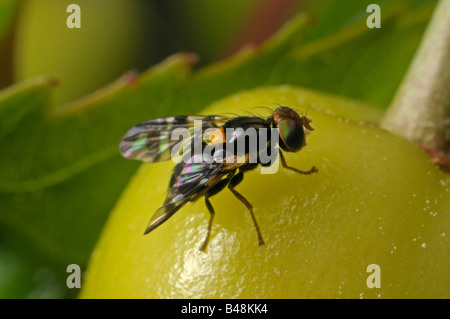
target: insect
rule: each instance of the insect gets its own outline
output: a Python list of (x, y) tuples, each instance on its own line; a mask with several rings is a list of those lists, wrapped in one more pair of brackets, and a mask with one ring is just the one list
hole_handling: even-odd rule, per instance
[[(121, 154), (126, 158), (139, 160), (151, 163), (169, 160), (173, 149), (180, 141), (172, 138), (172, 133), (177, 129), (187, 129), (191, 133), (195, 132), (195, 121), (201, 121), (201, 133), (211, 129), (214, 133), (201, 140), (202, 150), (212, 143), (221, 143), (228, 146), (234, 143), (245, 130), (251, 128), (258, 129), (257, 134), (258, 140), (263, 137), (261, 131), (268, 132), (269, 137), (276, 132), (279, 136), (278, 142), (280, 162), (284, 168), (298, 173), (307, 175), (319, 172), (314, 165), (309, 171), (303, 171), (288, 165), (282, 151), (291, 152), (298, 152), (305, 144), (305, 129), (312, 131), (311, 120), (305, 116), (301, 116), (295, 111), (289, 107), (281, 106), (274, 110), (268, 118), (253, 116), (230, 117), (213, 115), (203, 116), (178, 116), (152, 119), (138, 124), (130, 129), (123, 138), (119, 147)], [(204, 252), (209, 242), (215, 211), (210, 201), (210, 197), (220, 192), (226, 187), (244, 204), (249, 211), (258, 237), (259, 245), (264, 245), (264, 241), (253, 211), (253, 205), (234, 188), (243, 181), (245, 172), (255, 169), (259, 165), (268, 166), (272, 163), (264, 163), (258, 158), (255, 163), (249, 160), (249, 149), (246, 144), (244, 161), (235, 160), (218, 162), (212, 162), (201, 158), (202, 154), (189, 152), (175, 167), (170, 180), (167, 195), (163, 204), (152, 216), (144, 234), (148, 234), (162, 224), (187, 203), (204, 197), (205, 203), (210, 215), (206, 237), (200, 248)], [(268, 152), (273, 149), (272, 139), (267, 138), (265, 144), (258, 143), (256, 149), (257, 153)], [(187, 150), (193, 150), (195, 134), (191, 134), (191, 138), (187, 140), (188, 145)], [(229, 129), (237, 129), (235, 134), (227, 140), (225, 133)], [(217, 142), (217, 136), (222, 137)]]

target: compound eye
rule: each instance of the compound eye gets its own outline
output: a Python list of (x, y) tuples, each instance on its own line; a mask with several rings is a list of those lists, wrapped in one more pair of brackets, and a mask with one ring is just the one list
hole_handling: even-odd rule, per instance
[(280, 147), (284, 150), (290, 152), (296, 152), (300, 150), (305, 144), (305, 135), (303, 127), (301, 124), (291, 119), (284, 119), (279, 121), (277, 125), (280, 138)]

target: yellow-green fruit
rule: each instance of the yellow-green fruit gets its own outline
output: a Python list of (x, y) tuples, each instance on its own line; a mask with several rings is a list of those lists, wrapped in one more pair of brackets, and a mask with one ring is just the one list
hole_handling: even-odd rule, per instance
[[(148, 235), (143, 234), (151, 215), (163, 203), (173, 162), (143, 165), (123, 194), (111, 216), (92, 256), (81, 297), (86, 298), (327, 298), (389, 298), (450, 297), (450, 218), (450, 178), (439, 171), (416, 145), (360, 120), (376, 120), (380, 113), (344, 100), (290, 87), (262, 88), (234, 95), (215, 104), (205, 110), (206, 114), (249, 111), (269, 115), (253, 106), (275, 107), (277, 103), (308, 112), (315, 130), (307, 136), (307, 145), (299, 153), (284, 153), (288, 164), (305, 171), (316, 165), (320, 172), (309, 176), (299, 175), (280, 167), (275, 175), (263, 175), (257, 170), (246, 174), (244, 181), (236, 188), (252, 203), (266, 246), (259, 246), (250, 215), (244, 205), (226, 189), (210, 199), (216, 211), (211, 240), (205, 253), (198, 250), (206, 234), (209, 215), (203, 200), (188, 204), (162, 225)], [(371, 264), (379, 265), (379, 272), (366, 271)], [(367, 283), (377, 283), (379, 278), (380, 288), (369, 288)]]
[[(59, 80), (60, 85), (55, 92), (54, 98), (56, 104), (65, 103), (91, 93), (109, 83), (128, 71), (141, 67), (145, 58), (147, 66), (152, 57), (151, 51), (146, 47), (154, 38), (153, 30), (148, 26), (151, 19), (148, 14), (148, 8), (142, 2), (134, 1), (110, 0), (80, 0), (76, 1), (66, 0), (29, 0), (23, 2), (20, 12), (15, 41), (14, 71), (15, 81), (21, 81), (35, 76), (46, 75)], [(69, 19), (69, 26), (74, 22), (80, 21), (80, 28), (69, 28), (67, 23)], [(69, 7), (70, 4), (78, 4), (79, 11)]]

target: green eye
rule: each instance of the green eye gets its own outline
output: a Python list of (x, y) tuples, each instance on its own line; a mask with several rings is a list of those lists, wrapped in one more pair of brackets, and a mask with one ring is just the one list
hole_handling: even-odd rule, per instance
[(296, 152), (300, 150), (305, 144), (305, 134), (302, 125), (295, 121), (291, 119), (284, 119), (279, 121), (277, 126), (280, 137), (280, 147), (284, 150), (290, 152)]

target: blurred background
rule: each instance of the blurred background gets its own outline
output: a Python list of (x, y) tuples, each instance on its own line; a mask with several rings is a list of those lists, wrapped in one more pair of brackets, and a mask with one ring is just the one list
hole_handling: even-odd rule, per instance
[(133, 0), (129, 1), (117, 0), (81, 0), (76, 2), (81, 8), (81, 29), (70, 29), (66, 27), (66, 20), (70, 13), (66, 13), (67, 6), (75, 1), (30, 0), (26, 1), (17, 1), (5, 0), (15, 12), (9, 19), (13, 19), (2, 44), (2, 70), (0, 84), (4, 87), (18, 81), (44, 74), (57, 78), (61, 85), (55, 92), (55, 104), (62, 104), (87, 94), (111, 82), (129, 70), (144, 70), (172, 54), (179, 52), (195, 52), (200, 57), (198, 67), (219, 60), (232, 54), (248, 43), (260, 43), (279, 28), (285, 22), (299, 11), (309, 1), (281, 0), (282, 1), (238, 0), (212, 2), (204, 0), (158, 1)]
[[(47, 122), (38, 125), (38, 132), (27, 131), (34, 117), (17, 125), (25, 116), (17, 110), (33, 101), (30, 93), (18, 94), (10, 87), (44, 75), (58, 83), (44, 99), (51, 109), (60, 109), (108, 85), (130, 71), (143, 72), (173, 54), (180, 52), (193, 52), (199, 57), (193, 71), (224, 60), (249, 45), (259, 45), (275, 33), (286, 23), (302, 12), (310, 14), (313, 22), (301, 41), (306, 44), (325, 38), (366, 19), (368, 15), (366, 8), (372, 1), (308, 0), (230, 0), (224, 1), (190, 0), (151, 1), (147, 0), (0, 0), (0, 91), (0, 110), (9, 98), (19, 106), (12, 111), (13, 106), (4, 106), (0, 114), (0, 138), (5, 146), (0, 154), (0, 161), (5, 179), (0, 185), (0, 298), (73, 298), (78, 293), (77, 289), (71, 290), (66, 287), (66, 268), (69, 263), (78, 263), (84, 270), (102, 226), (121, 191), (139, 164), (117, 167), (118, 161), (105, 165), (104, 175), (95, 176), (100, 179), (115, 173), (109, 190), (98, 193), (77, 193), (84, 183), (93, 183), (87, 178), (89, 171), (78, 178), (84, 181), (61, 183), (59, 175), (49, 176), (60, 182), (41, 182), (52, 187), (37, 186), (33, 185), (34, 172), (48, 164), (30, 157), (22, 163), (21, 155), (24, 149), (37, 147), (30, 135), (41, 138), (39, 134)], [(399, 14), (408, 18), (395, 22), (380, 41), (391, 41), (392, 55), (399, 57), (389, 67), (393, 73), (386, 82), (391, 86), (376, 87), (368, 80), (366, 87), (361, 87), (355, 96), (371, 90), (379, 90), (383, 96), (372, 94), (368, 101), (382, 108), (387, 106), (413, 55), (427, 24), (436, 1), (430, 0), (380, 1), (374, 1), (382, 7), (382, 15), (400, 6)], [(81, 9), (81, 29), (70, 29), (66, 27), (67, 5), (77, 3)], [(359, 43), (360, 56), (371, 51), (370, 59), (387, 52), (377, 50), (376, 41)], [(12, 171), (20, 172), (29, 167), (31, 173), (22, 185), (9, 183), (7, 178)], [(177, 112), (189, 113), (200, 109), (187, 105), (178, 107)], [(362, 69), (357, 80), (371, 79), (372, 73)], [(69, 232), (79, 233), (80, 242), (70, 241)], [(340, 93), (339, 81), (334, 81), (330, 91)], [(324, 55), (320, 58), (330, 64), (336, 56)], [(317, 77), (312, 87), (327, 90), (320, 86), (321, 80)], [(61, 126), (58, 131), (60, 135), (71, 134)], [(371, 64), (371, 59), (357, 61), (362, 65)], [(36, 154), (45, 153), (45, 149), (34, 149)], [(405, 31), (401, 26), (402, 22), (409, 28)], [(316, 69), (310, 68), (312, 79)], [(95, 210), (95, 216), (91, 215), (90, 207)], [(72, 218), (60, 220), (66, 214)], [(41, 157), (52, 157), (49, 152)], [(73, 216), (80, 216), (74, 223)]]

